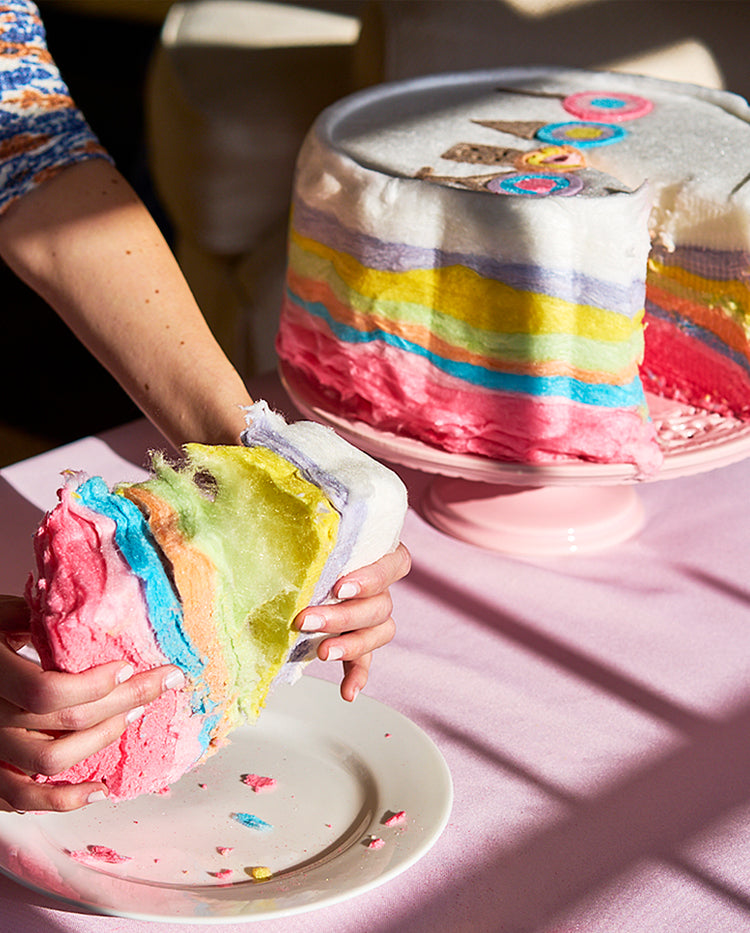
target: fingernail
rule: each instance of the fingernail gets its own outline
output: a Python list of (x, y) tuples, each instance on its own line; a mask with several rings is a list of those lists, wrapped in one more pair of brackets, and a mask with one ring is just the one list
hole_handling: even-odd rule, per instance
[(107, 799), (107, 795), (103, 790), (98, 790), (91, 793), (87, 798), (87, 803), (89, 804), (105, 800)]
[(360, 591), (360, 586), (358, 583), (351, 581), (347, 581), (340, 586), (337, 592), (337, 596), (341, 599), (347, 599), (352, 598), (358, 595)]
[(360, 692), (360, 688), (359, 687), (355, 687), (350, 702), (353, 703), (355, 702)]
[(334, 646), (329, 649), (327, 656), (327, 661), (335, 661), (339, 660), (343, 657), (344, 653), (343, 649), (338, 646)]
[(130, 724), (140, 718), (143, 714), (145, 710), (145, 706), (140, 706), (130, 710), (126, 716), (126, 722)]
[(135, 672), (133, 666), (129, 664), (127, 664), (118, 670), (116, 677), (116, 682), (119, 684), (124, 682), (128, 680), (132, 677)]
[(163, 687), (165, 690), (170, 689), (178, 689), (185, 685), (185, 676), (181, 670), (173, 670), (163, 679)]
[(325, 625), (325, 619), (319, 615), (311, 614), (307, 614), (304, 618), (300, 628), (301, 631), (306, 632), (311, 632), (320, 631)]

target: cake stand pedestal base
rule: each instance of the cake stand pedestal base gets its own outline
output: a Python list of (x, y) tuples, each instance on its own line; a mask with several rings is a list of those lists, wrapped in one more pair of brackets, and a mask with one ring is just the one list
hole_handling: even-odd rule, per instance
[(516, 556), (550, 556), (594, 552), (627, 540), (640, 530), (644, 521), (644, 509), (634, 486), (526, 486), (493, 484), (436, 475), (429, 483), (421, 504), (421, 510), (428, 521), (439, 529), (456, 538), (489, 549)]

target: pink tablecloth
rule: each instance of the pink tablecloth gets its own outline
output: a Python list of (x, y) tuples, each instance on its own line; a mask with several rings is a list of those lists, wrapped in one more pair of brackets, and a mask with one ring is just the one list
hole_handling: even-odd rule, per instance
[[(596, 555), (529, 561), (516, 560), (455, 541), (429, 526), (413, 508), (403, 535), (415, 559), (411, 577), (394, 588), (398, 638), (377, 655), (367, 693), (413, 718), (435, 741), (449, 764), (455, 784), (455, 805), (445, 832), (426, 857), (390, 883), (349, 901), (306, 914), (253, 924), (254, 930), (351, 933), (525, 931), (607, 933), (723, 933), (750, 930), (750, 629), (748, 555), (750, 551), (750, 462), (709, 473), (645, 486), (639, 491), (647, 513), (646, 526), (636, 539)], [(138, 471), (147, 447), (159, 442), (151, 427), (138, 423), (10, 467), (0, 474), (0, 592), (20, 591), (31, 563), (30, 535), (44, 508), (53, 505), (59, 470), (72, 466), (121, 480)], [(115, 933), (189, 931), (205, 927), (94, 916), (61, 907), (6, 879), (0, 879), (0, 913), (4, 928), (22, 933)], [(425, 478), (407, 475), (416, 506)], [(333, 679), (335, 671), (316, 662), (313, 674)], [(233, 921), (215, 928), (231, 933), (250, 927)]]

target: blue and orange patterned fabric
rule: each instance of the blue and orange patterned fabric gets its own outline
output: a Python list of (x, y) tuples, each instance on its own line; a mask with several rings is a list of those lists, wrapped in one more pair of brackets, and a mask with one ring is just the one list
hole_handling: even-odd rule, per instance
[(28, 0), (0, 0), (0, 213), (4, 212), (10, 204), (64, 167), (91, 158), (109, 158), (72, 98), (47, 48), (45, 30), (36, 4)]

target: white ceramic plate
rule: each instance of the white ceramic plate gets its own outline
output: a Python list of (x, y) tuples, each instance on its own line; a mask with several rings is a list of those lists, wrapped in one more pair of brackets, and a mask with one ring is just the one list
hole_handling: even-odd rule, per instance
[[(94, 912), (137, 919), (195, 923), (221, 923), (265, 919), (297, 913), (344, 900), (386, 882), (412, 865), (434, 844), (446, 824), (452, 804), (452, 783), (445, 761), (429, 737), (406, 717), (363, 695), (351, 706), (340, 699), (337, 686), (305, 675), (295, 686), (277, 686), (257, 724), (239, 729), (228, 747), (174, 785), (167, 796), (148, 796), (118, 803), (106, 802), (67, 814), (0, 813), (0, 870), (29, 887)], [(276, 779), (276, 787), (258, 793), (241, 780), (248, 773)], [(264, 831), (248, 828), (232, 817), (236, 813), (250, 813), (273, 827)], [(90, 845), (112, 850), (126, 860), (114, 864), (88, 854)], [(251, 869), (263, 866), (273, 873), (267, 881), (253, 880)], [(404, 821), (387, 827), (384, 820), (403, 810)]]

